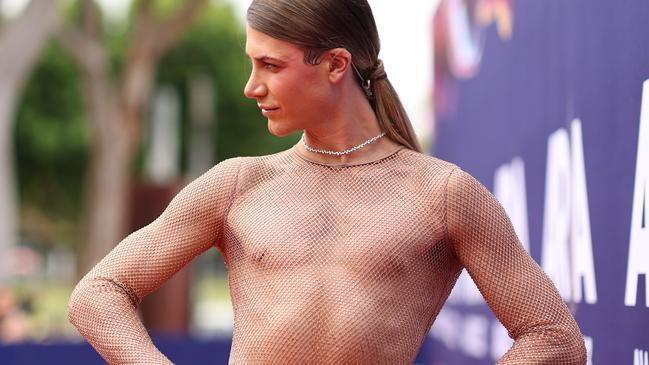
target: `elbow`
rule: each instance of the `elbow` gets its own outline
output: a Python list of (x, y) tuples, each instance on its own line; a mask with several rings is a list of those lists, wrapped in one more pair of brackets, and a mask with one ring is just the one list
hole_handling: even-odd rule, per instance
[(564, 333), (566, 350), (565, 348), (566, 354), (570, 354), (567, 364), (582, 365), (587, 365), (587, 351), (584, 339), (579, 327), (572, 315)]
[(102, 298), (105, 303), (107, 298), (100, 295), (103, 293), (96, 291), (96, 285), (92, 285), (95, 279), (86, 276), (79, 282), (72, 292), (68, 301), (67, 314), (67, 319), (79, 332), (82, 336), (87, 337), (89, 328), (90, 329), (98, 323), (92, 323), (100, 320), (102, 314)]
[(128, 313), (135, 313), (139, 299), (131, 290), (127, 290), (125, 286), (120, 284), (114, 279), (110, 279), (102, 277), (87, 275), (77, 285), (73, 291), (68, 301), (67, 318), (70, 323), (75, 326), (82, 336), (87, 337), (90, 333), (98, 328), (106, 325), (116, 317)]
[(81, 331), (80, 326), (82, 322), (84, 317), (84, 313), (87, 313), (89, 309), (89, 302), (87, 298), (89, 297), (85, 283), (83, 278), (77, 285), (71, 294), (68, 302), (67, 313), (67, 318), (69, 322), (79, 330)]
[(522, 358), (528, 358), (532, 353), (535, 361), (527, 363), (532, 364), (552, 364), (575, 365), (586, 365), (587, 361), (587, 353), (583, 337), (575, 323), (574, 325), (562, 325), (547, 327), (543, 329), (527, 333), (519, 337), (512, 348), (511, 352), (507, 354), (499, 364), (518, 364)]
[(584, 339), (578, 327), (577, 327), (575, 322), (574, 325), (562, 332), (562, 334), (557, 338), (559, 346), (558, 356), (561, 364), (572, 365), (586, 365), (587, 361), (587, 351), (585, 345)]
[(567, 352), (573, 355), (572, 356), (568, 364), (581, 365), (585, 365), (587, 362), (587, 352), (584, 340), (580, 333), (577, 335), (572, 337), (571, 343), (568, 347)]

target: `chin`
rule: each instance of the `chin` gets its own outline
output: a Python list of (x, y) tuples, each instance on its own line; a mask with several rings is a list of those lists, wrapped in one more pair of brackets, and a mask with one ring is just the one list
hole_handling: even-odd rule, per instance
[(269, 119), (268, 122), (268, 129), (271, 134), (278, 137), (283, 137), (291, 134), (295, 132), (297, 130), (294, 128), (289, 128), (291, 127), (280, 125), (282, 124), (277, 122)]

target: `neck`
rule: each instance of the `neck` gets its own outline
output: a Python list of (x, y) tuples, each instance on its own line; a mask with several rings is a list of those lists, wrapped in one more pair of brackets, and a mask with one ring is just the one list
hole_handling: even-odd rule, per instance
[(322, 154), (338, 156), (346, 155), (365, 147), (365, 146), (370, 144), (379, 139), (385, 136), (387, 134), (385, 132), (373, 137), (358, 145), (348, 149), (341, 151), (321, 150), (312, 148), (306, 143), (304, 133), (302, 136), (301, 141), (304, 147), (310, 152), (318, 153)]
[[(315, 123), (313, 127), (304, 130), (304, 140), (311, 147), (315, 149), (333, 151), (344, 151), (359, 145), (366, 141), (383, 133), (374, 112), (358, 87), (358, 92), (351, 95), (342, 95), (333, 103), (334, 107), (326, 113), (327, 119), (319, 123)], [(362, 163), (393, 151), (400, 146), (385, 136), (353, 152), (339, 156), (316, 153), (309, 151), (300, 143), (297, 147), (299, 152), (318, 162), (333, 164)]]
[[(304, 142), (313, 149), (339, 152), (348, 150), (358, 146), (372, 138), (381, 135), (383, 132), (370, 105), (362, 99), (354, 108), (344, 108), (338, 104), (337, 113), (328, 114), (332, 118), (318, 124), (317, 128), (304, 129)], [(299, 147), (301, 152), (317, 162), (337, 164), (356, 163), (371, 160), (382, 154), (390, 152), (396, 148), (396, 144), (384, 136), (351, 152), (340, 155), (331, 155), (308, 151), (300, 142)]]

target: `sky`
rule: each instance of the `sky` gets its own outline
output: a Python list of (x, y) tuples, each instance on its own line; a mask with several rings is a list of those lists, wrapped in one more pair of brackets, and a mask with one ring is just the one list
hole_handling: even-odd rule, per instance
[[(388, 77), (397, 91), (411, 119), (414, 129), (426, 145), (432, 129), (432, 92), (433, 76), (432, 17), (439, 0), (368, 0), (373, 10), (381, 41), (382, 49), (379, 57), (383, 60)], [(126, 13), (131, 0), (98, 0), (108, 16), (121, 17)], [(0, 11), (9, 15), (15, 15), (23, 9), (28, 0), (0, 0)], [(234, 4), (241, 22), (245, 22), (245, 11), (252, 0), (226, 0)]]

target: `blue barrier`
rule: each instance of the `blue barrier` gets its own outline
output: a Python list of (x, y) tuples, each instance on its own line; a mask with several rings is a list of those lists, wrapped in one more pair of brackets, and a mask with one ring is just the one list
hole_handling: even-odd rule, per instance
[[(68, 343), (46, 344), (27, 343), (18, 345), (0, 346), (0, 365), (59, 364), (76, 365), (74, 364), (93, 365), (106, 364), (103, 360), (88, 343)], [(153, 340), (157, 347), (171, 360), (176, 364), (227, 364), (231, 345), (231, 340), (202, 340), (182, 338), (157, 338)]]
[[(105, 363), (92, 347), (84, 342), (79, 343), (67, 343), (47, 344), (27, 343), (18, 345), (0, 346), (0, 365), (40, 365), (44, 364), (89, 365), (100, 365)], [(228, 363), (231, 344), (231, 339), (222, 339), (200, 340), (192, 338), (155, 338), (154, 343), (167, 357), (177, 365), (190, 364), (197, 364), (224, 365)], [(426, 351), (427, 347), (425, 343), (417, 358), (417, 363), (424, 364), (427, 357)]]

